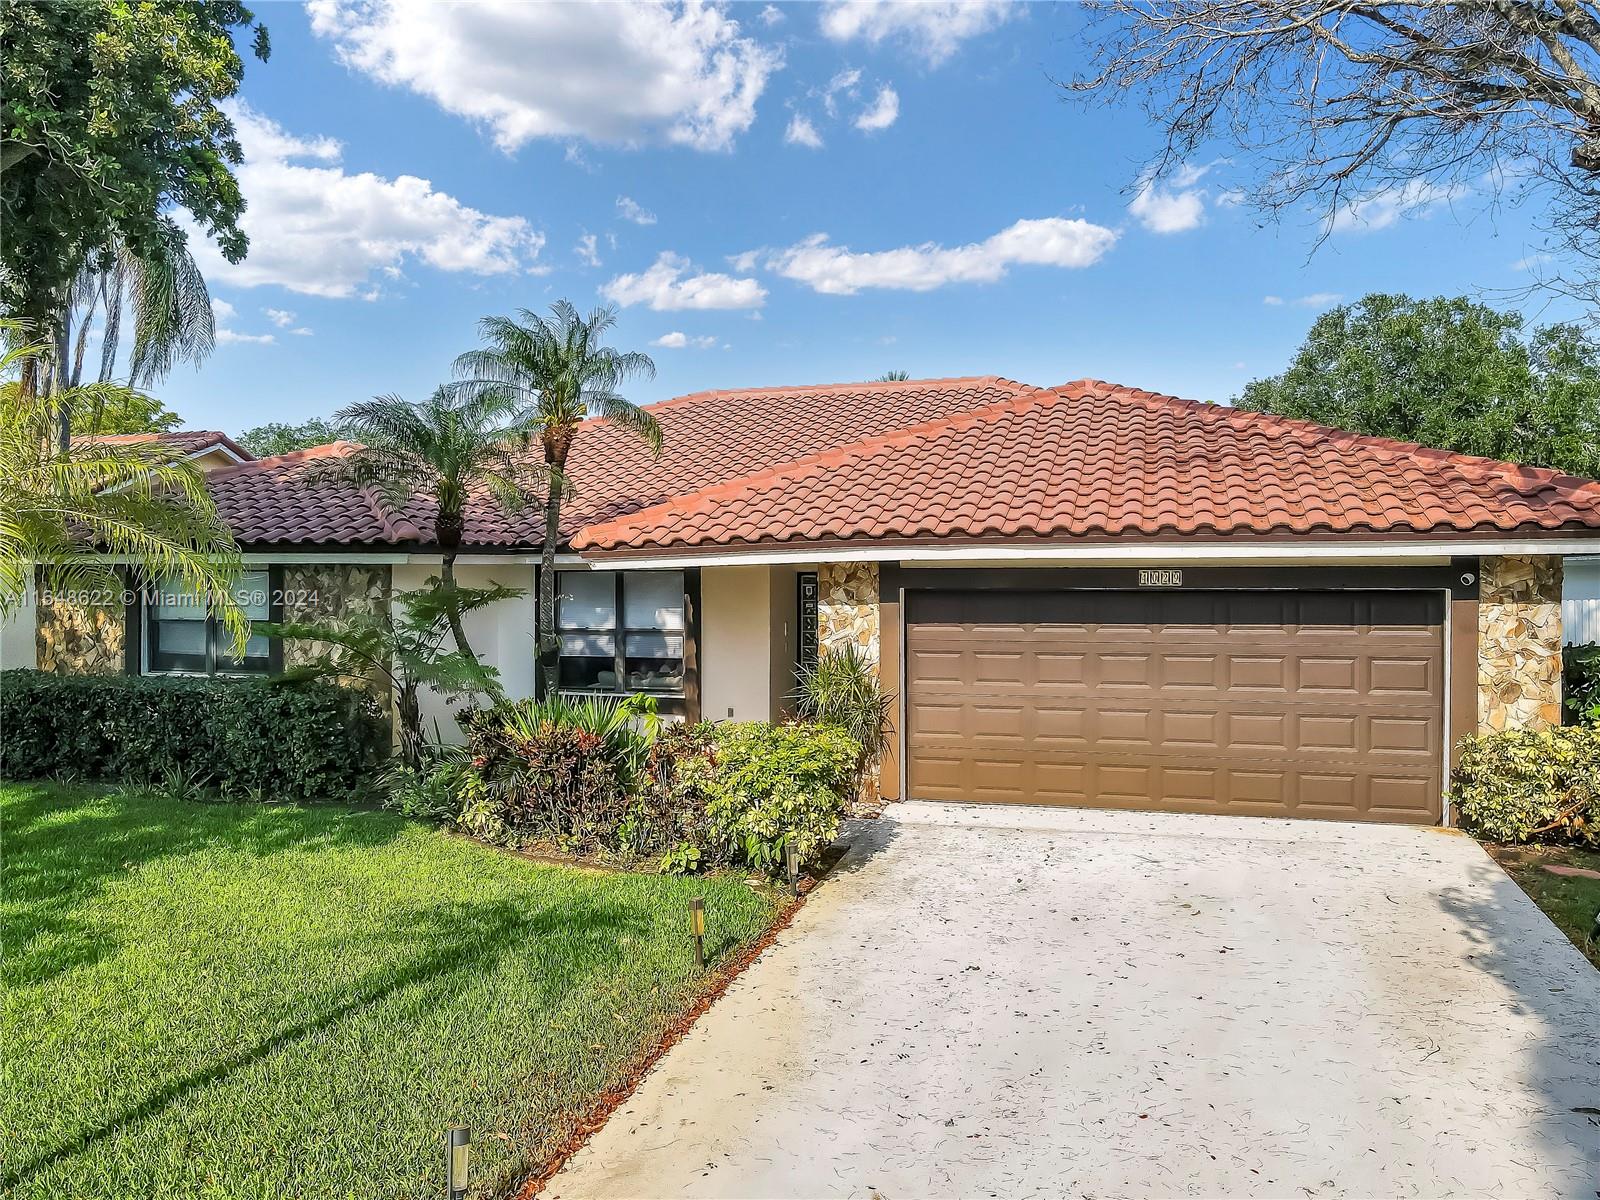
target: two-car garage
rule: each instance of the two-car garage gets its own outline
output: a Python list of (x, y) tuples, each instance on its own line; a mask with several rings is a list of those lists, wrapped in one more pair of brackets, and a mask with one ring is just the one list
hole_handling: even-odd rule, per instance
[(1422, 823), (1440, 820), (1445, 744), (1445, 592), (1440, 590), (1029, 590), (913, 589), (904, 594), (905, 791), (910, 798)]

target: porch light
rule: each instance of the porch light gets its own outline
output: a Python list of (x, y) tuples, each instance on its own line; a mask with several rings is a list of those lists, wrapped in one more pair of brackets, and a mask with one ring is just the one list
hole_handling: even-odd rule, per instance
[(705, 965), (704, 943), (705, 925), (705, 908), (703, 898), (692, 898), (689, 905), (691, 934), (694, 944), (695, 965), (699, 969), (704, 969)]
[(470, 1131), (463, 1125), (454, 1125), (449, 1128), (447, 1142), (446, 1178), (448, 1200), (466, 1200), (469, 1183)]

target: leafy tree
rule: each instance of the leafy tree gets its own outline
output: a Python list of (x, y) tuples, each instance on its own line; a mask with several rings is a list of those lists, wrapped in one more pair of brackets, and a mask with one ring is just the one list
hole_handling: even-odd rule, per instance
[(623, 397), (618, 389), (630, 378), (654, 375), (654, 362), (642, 352), (622, 352), (603, 344), (602, 338), (615, 325), (617, 309), (606, 305), (582, 317), (569, 301), (559, 300), (548, 318), (520, 309), (520, 322), (506, 317), (483, 317), (478, 326), (487, 347), (460, 354), (454, 368), (472, 395), (505, 397), (522, 416), (523, 428), (541, 444), (548, 481), (538, 603), (540, 695), (554, 689), (560, 648), (555, 631), (555, 561), (563, 496), (572, 490), (566, 472), (571, 447), (582, 422), (591, 414), (633, 432), (658, 456), (662, 446), (661, 431), (652, 414)]
[(444, 644), (453, 617), (525, 594), (518, 588), (460, 588), (431, 577), (423, 589), (395, 595), (401, 615), (356, 613), (339, 622), (282, 623), (256, 627), (258, 632), (291, 640), (308, 640), (320, 648), (309, 665), (286, 674), (323, 677), (365, 683), (381, 680), (395, 700), (402, 759), (410, 766), (419, 766), (426, 738), (422, 725), (420, 693), (424, 686), (446, 697), (469, 697), (478, 692), (498, 690), (496, 669), (479, 664), (469, 653), (445, 651)]
[(1403, 295), (1371, 294), (1352, 305), (1340, 306), (1319, 317), (1285, 373), (1249, 383), (1234, 404), (1242, 409), (1304, 419), (1346, 430), (1587, 476), (1600, 475), (1600, 345), (1576, 327), (1561, 324), (1537, 329), (1525, 338), (1520, 315), (1500, 312), (1465, 298), (1412, 299)]
[(1198, 161), (1232, 150), (1229, 184), (1258, 209), (1272, 215), (1301, 210), (1309, 200), (1331, 219), (1354, 201), (1378, 195), (1402, 207), (1419, 207), (1474, 190), (1549, 202), (1545, 218), (1556, 244), (1580, 256), (1575, 279), (1549, 281), (1593, 300), (1600, 297), (1600, 14), (1591, 0), (1229, 0), (1086, 0), (1090, 26), (1074, 44), (1086, 47), (1094, 66), (1063, 83), (1070, 93), (1115, 104), (1135, 100), (1164, 139), (1139, 186), (1191, 175)]
[(348, 471), (359, 484), (373, 486), (399, 508), (423, 496), (432, 502), (435, 542), (442, 553), (442, 589), (445, 617), (459, 651), (476, 661), (461, 622), (462, 610), (449, 599), (467, 592), (456, 587), (454, 566), (463, 538), (468, 497), (495, 502), (510, 513), (521, 509), (529, 489), (544, 477), (518, 451), (526, 444), (527, 424), (518, 418), (516, 399), (500, 389), (471, 391), (443, 385), (427, 401), (412, 403), (392, 394), (347, 407), (334, 414), (341, 434), (362, 444), (360, 451), (331, 469)]
[[(35, 369), (45, 347), (22, 343), (0, 355), (0, 587), (0, 616), (11, 616), (23, 603), (35, 567), (47, 587), (56, 592), (119, 592), (124, 584), (107, 558), (131, 562), (149, 579), (170, 579), (214, 601), (216, 613), (233, 637), (235, 651), (242, 651), (249, 624), (231, 588), (241, 566), (236, 545), (206, 491), (200, 469), (174, 451), (153, 443), (111, 447), (91, 442), (63, 453), (52, 446), (52, 410), (48, 398), (24, 389), (20, 377), (31, 358)], [(126, 389), (113, 384), (94, 384), (75, 390), (83, 407), (113, 410), (126, 401)], [(18, 323), (7, 321), (2, 330), (14, 339)]]
[(237, 439), (240, 445), (258, 457), (279, 455), (329, 443), (338, 439), (339, 432), (332, 422), (320, 418), (313, 418), (299, 424), (275, 422), (244, 431)]
[(167, 433), (179, 427), (182, 419), (156, 398), (131, 387), (102, 386), (110, 383), (103, 380), (101, 385), (74, 386), (73, 394), (87, 398), (88, 407), (75, 407), (72, 413), (72, 435), (76, 438), (98, 434)]
[[(233, 33), (253, 30), (253, 53), (264, 61), (270, 52), (266, 30), (238, 0), (54, 3), (0, 0), (0, 81), (4, 110), (0, 154), (0, 217), (6, 232), (0, 255), (0, 304), (53, 342), (67, 292), (92, 252), (117, 245), (143, 261), (158, 260), (185, 237), (172, 212), (185, 209), (231, 262), (243, 259), (249, 243), (237, 223), (245, 205), (232, 170), (242, 159), (233, 124), (218, 105), (236, 93), (244, 70)], [(38, 362), (27, 365), (23, 388), (35, 389)]]

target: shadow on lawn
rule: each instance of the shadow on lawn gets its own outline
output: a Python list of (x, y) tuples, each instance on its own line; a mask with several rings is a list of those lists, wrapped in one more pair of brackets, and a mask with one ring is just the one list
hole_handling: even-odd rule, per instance
[(4, 807), (5, 853), (0, 869), (0, 892), (7, 904), (7, 939), (11, 949), (0, 977), (8, 987), (44, 982), (69, 969), (94, 963), (114, 948), (72, 916), (72, 910), (112, 881), (159, 859), (210, 849), (264, 856), (290, 847), (315, 848), (320, 845), (379, 846), (400, 835), (406, 824), (401, 818), (359, 810), (330, 808), (290, 809), (267, 805), (210, 805), (139, 794), (41, 783), (8, 786), (13, 798)]
[[(67, 1141), (0, 1176), (0, 1185), (10, 1189), (39, 1171), (91, 1149), (98, 1142), (183, 1102), (193, 1093), (246, 1068), (301, 1039), (316, 1036), (371, 1005), (380, 1004), (402, 990), (421, 984), (421, 991), (408, 1002), (412, 1009), (441, 1005), (502, 954), (513, 950), (537, 960), (547, 955), (569, 958), (575, 936), (586, 943), (584, 976), (612, 968), (622, 959), (624, 935), (643, 931), (645, 923), (637, 912), (606, 902), (580, 901), (548, 906), (532, 916), (508, 901), (480, 904), (446, 903), (423, 911), (383, 935), (394, 940), (412, 941), (429, 948), (412, 962), (368, 975), (333, 1004), (193, 1073), (169, 1083)], [(548, 987), (570, 988), (582, 984), (567, 971), (547, 982)]]

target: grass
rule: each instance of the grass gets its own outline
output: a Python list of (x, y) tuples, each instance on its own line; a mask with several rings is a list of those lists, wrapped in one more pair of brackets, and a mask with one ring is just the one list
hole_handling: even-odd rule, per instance
[(1556, 875), (1542, 869), (1545, 864), (1562, 865), (1600, 871), (1600, 851), (1574, 847), (1503, 845), (1487, 845), (1489, 852), (1528, 895), (1596, 966), (1600, 969), (1600, 943), (1589, 937), (1600, 909), (1600, 879)]
[(706, 897), (709, 954), (725, 958), (764, 934), (783, 905), (777, 893), (733, 877), (682, 879), (533, 864), (384, 812), (326, 806), (214, 805), (80, 787), (0, 785), (6, 951), (0, 1118), (2, 1191), (14, 1197), (435, 1197), (443, 1194), (442, 1149), (446, 1126), (460, 1120), (473, 1129), (475, 1195), (496, 1195), (551, 1155), (600, 1096), (629, 1079), (643, 1056), (710, 982), (693, 969), (685, 910), (691, 896)]

